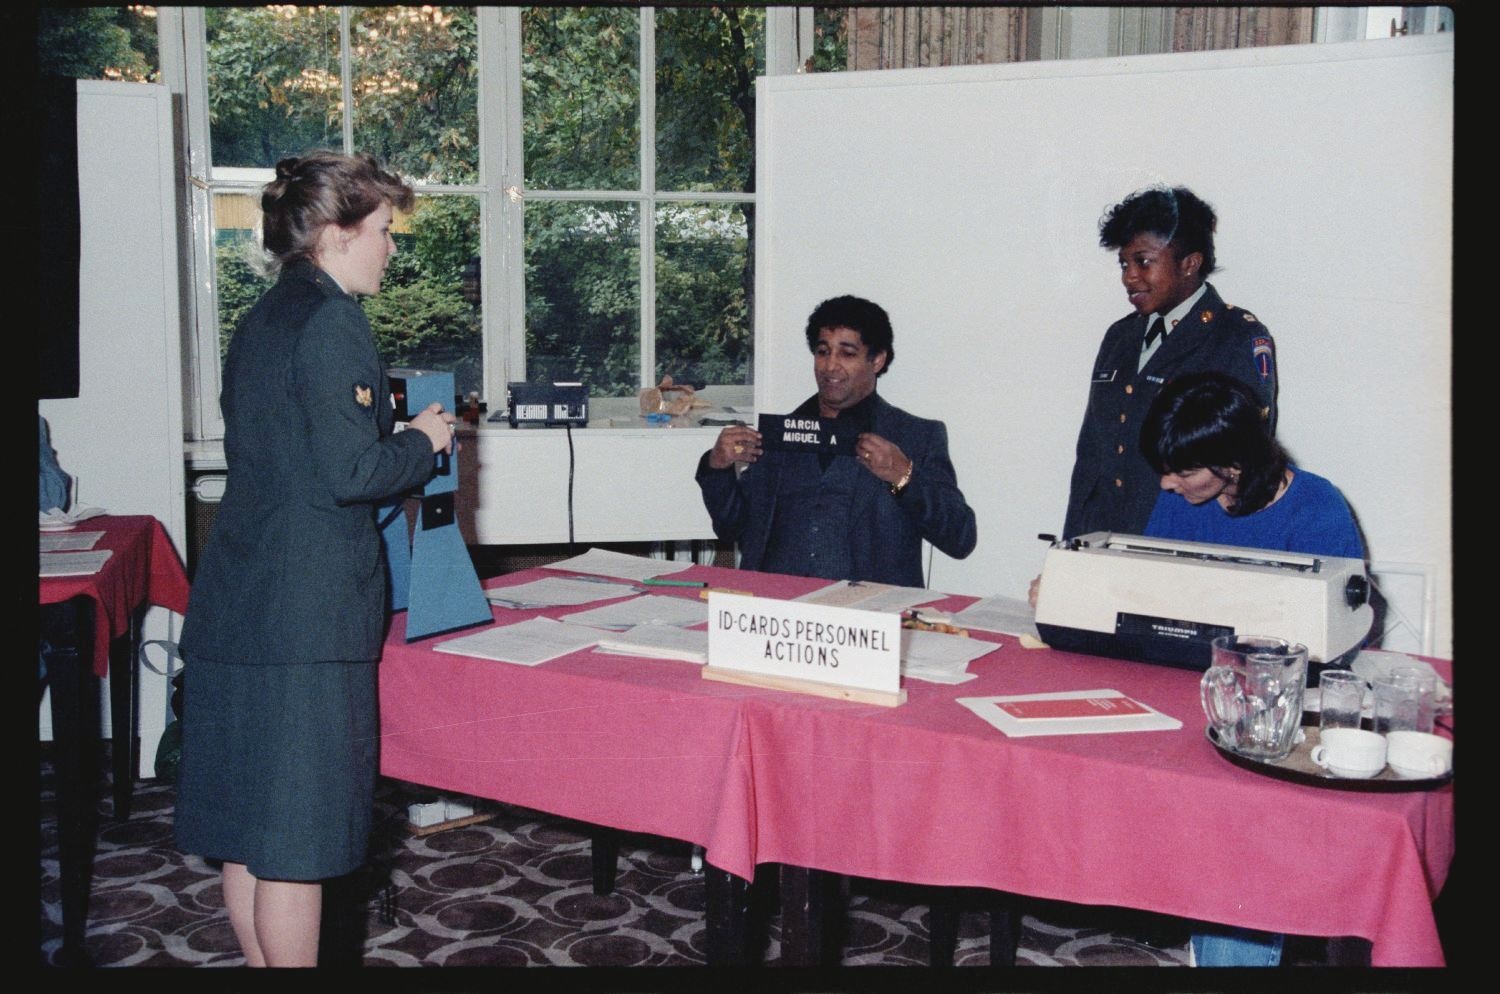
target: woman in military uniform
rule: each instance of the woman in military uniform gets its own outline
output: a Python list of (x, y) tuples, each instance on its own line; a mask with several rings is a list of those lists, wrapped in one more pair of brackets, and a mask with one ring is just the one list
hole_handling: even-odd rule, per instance
[(370, 157), (318, 152), (281, 161), (262, 195), (264, 243), (280, 279), (243, 318), (229, 346), (222, 384), (228, 486), (196, 575), (181, 642), (185, 659), (183, 745), (176, 818), (179, 848), (223, 863), (223, 892), (233, 928), (250, 966), (316, 965), (323, 880), (351, 872), (363, 864), (371, 821), (378, 746), (376, 668), (383, 637), (386, 579), (375, 515), (376, 503), (423, 484), (434, 472), (435, 454), (452, 446), (452, 416), (434, 404), (393, 435), (393, 409), (372, 334), (355, 294), (375, 294), (395, 245), (389, 233), (393, 208), (411, 209), (414, 191)]
[(1141, 190), (1110, 209), (1100, 223), (1100, 245), (1117, 251), (1123, 286), (1133, 312), (1109, 326), (1092, 368), (1089, 400), (1078, 438), (1063, 536), (1069, 538), (1099, 530), (1140, 534), (1156, 502), (1158, 476), (1141, 456), (1138, 445), (1143, 415), (1164, 384), (1188, 372), (1215, 371), (1234, 376), (1253, 388), (1274, 434), (1276, 415), (1276, 377), (1274, 344), (1269, 332), (1250, 311), (1226, 304), (1207, 279), (1216, 269), (1214, 238), (1217, 218), (1213, 208), (1185, 187)]

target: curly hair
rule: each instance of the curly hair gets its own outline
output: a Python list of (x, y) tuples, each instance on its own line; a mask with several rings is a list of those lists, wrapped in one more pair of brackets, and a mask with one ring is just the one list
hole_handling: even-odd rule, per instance
[(809, 317), (806, 327), (806, 336), (810, 351), (816, 352), (820, 330), (843, 327), (858, 332), (871, 358), (882, 352), (886, 352), (886, 362), (876, 376), (885, 375), (894, 360), (893, 331), (887, 312), (878, 305), (866, 299), (850, 295), (844, 295), (828, 299), (819, 304)]
[(1195, 252), (1202, 254), (1201, 275), (1206, 278), (1216, 269), (1214, 242), (1217, 217), (1212, 207), (1184, 186), (1175, 188), (1155, 187), (1135, 192), (1108, 210), (1100, 220), (1100, 246), (1117, 250), (1142, 233), (1153, 233), (1170, 243), (1179, 259)]

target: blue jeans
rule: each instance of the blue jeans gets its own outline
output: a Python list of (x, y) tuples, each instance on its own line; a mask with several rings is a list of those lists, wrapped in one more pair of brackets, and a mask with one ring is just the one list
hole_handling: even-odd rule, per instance
[(1224, 927), (1194, 932), (1190, 940), (1196, 967), (1268, 967), (1280, 964), (1284, 938), (1282, 934)]

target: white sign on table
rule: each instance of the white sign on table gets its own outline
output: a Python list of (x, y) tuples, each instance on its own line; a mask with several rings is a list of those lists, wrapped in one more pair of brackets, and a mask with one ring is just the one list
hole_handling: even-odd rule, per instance
[(705, 678), (895, 706), (904, 702), (906, 694), (900, 687), (901, 620), (897, 614), (715, 592), (709, 592), (709, 659), (702, 673)]

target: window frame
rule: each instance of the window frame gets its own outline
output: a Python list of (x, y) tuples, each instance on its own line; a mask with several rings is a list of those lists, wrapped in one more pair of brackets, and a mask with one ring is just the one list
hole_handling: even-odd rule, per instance
[[(656, 384), (656, 217), (658, 205), (673, 203), (756, 203), (756, 193), (663, 191), (656, 189), (655, 7), (635, 8), (639, 17), (638, 52), (640, 111), (639, 178), (635, 190), (535, 190), (527, 188), (522, 154), (522, 8), (477, 6), (479, 169), (475, 184), (416, 184), (418, 195), (470, 195), (479, 201), (482, 382), (483, 395), (493, 407), (504, 397), (508, 381), (523, 378), (526, 367), (524, 210), (526, 201), (622, 201), (636, 203), (640, 221), (640, 345), (639, 386)], [(272, 175), (267, 169), (265, 180), (214, 176), (211, 163), (205, 21), (203, 7), (160, 8), (158, 22), (162, 79), (180, 99), (179, 136), (183, 174), (182, 199), (185, 330), (185, 425), (191, 439), (222, 440), (225, 428), (218, 404), (221, 381), (217, 298), (215, 290), (213, 200), (214, 193), (255, 193)], [(800, 72), (799, 53), (812, 51), (812, 8), (772, 7), (765, 10), (765, 73)], [(345, 107), (352, 107), (349, 40), (349, 8), (340, 6), (341, 68)], [(345, 114), (341, 125), (346, 149), (353, 146), (353, 114)]]

